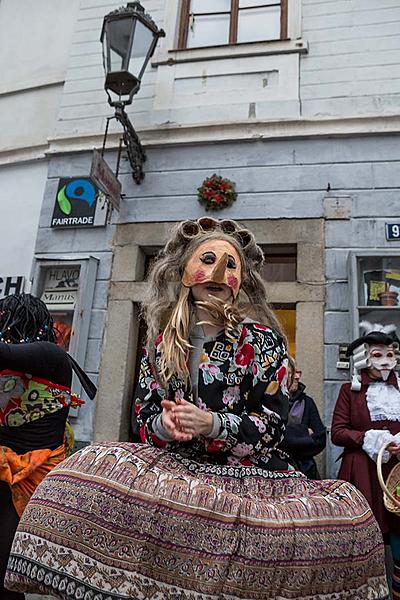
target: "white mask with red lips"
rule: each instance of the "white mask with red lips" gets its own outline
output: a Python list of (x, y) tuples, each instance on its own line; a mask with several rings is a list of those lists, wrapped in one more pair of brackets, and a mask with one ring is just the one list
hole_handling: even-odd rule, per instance
[(397, 358), (394, 346), (378, 345), (372, 345), (368, 347), (368, 357), (370, 364), (369, 369), (373, 369), (378, 372), (384, 381), (387, 380), (392, 370), (396, 369), (397, 363)]

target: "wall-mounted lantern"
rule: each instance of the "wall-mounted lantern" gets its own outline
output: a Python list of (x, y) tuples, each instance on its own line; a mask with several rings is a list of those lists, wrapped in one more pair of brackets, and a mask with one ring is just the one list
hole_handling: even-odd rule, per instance
[[(110, 13), (105, 16), (100, 39), (103, 46), (103, 61), (105, 72), (105, 89), (107, 93), (109, 104), (115, 108), (115, 117), (122, 125), (124, 130), (123, 139), (132, 169), (132, 176), (138, 184), (144, 179), (143, 164), (146, 159), (146, 155), (132, 124), (125, 111), (125, 106), (131, 104), (134, 96), (140, 89), (141, 81), (147, 65), (154, 51), (159, 38), (165, 36), (164, 31), (157, 26), (138, 1), (134, 1)], [(105, 136), (107, 136), (109, 120), (108, 118)]]

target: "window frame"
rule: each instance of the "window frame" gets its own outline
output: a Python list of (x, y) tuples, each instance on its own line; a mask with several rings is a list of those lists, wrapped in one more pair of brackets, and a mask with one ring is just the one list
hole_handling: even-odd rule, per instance
[[(179, 25), (177, 50), (183, 50), (187, 49), (187, 43), (191, 11), (190, 10), (191, 0), (182, 0), (182, 4), (179, 19)], [(218, 46), (234, 45), (238, 45), (242, 43), (253, 43), (251, 42), (237, 42), (239, 14), (239, 0), (231, 0), (229, 35), (229, 40), (227, 44), (218, 44)], [(280, 38), (273, 40), (266, 39), (265, 42), (273, 41), (286, 40), (288, 39), (288, 0), (280, 0), (281, 11), (280, 18)], [(220, 14), (218, 13), (203, 13), (206, 14)], [(201, 48), (197, 46), (189, 49)], [(256, 41), (260, 44), (260, 39)]]

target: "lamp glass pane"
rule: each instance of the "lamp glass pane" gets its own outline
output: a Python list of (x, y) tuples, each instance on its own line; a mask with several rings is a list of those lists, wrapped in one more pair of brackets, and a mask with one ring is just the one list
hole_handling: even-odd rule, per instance
[(140, 74), (150, 48), (153, 42), (154, 36), (153, 32), (141, 22), (137, 21), (134, 34), (129, 65), (129, 72), (138, 77)]
[(238, 31), (237, 42), (239, 43), (280, 39), (280, 6), (273, 6), (275, 7), (256, 8), (239, 10)]
[(133, 27), (133, 18), (126, 18), (110, 21), (107, 26), (107, 32), (110, 48), (111, 71), (119, 71), (123, 69), (123, 63), (129, 52), (129, 47), (132, 25)]
[(222, 15), (200, 16), (194, 16), (191, 21), (188, 32), (187, 47), (200, 47), (218, 45), (228, 44), (229, 40), (229, 31), (230, 13)]

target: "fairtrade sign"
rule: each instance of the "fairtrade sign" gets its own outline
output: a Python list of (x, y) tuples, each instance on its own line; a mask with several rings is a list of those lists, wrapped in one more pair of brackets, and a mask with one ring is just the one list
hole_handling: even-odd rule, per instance
[(105, 206), (106, 200), (104, 195), (93, 182), (90, 178), (60, 178), (56, 196), (51, 225), (52, 228), (66, 228), (89, 227), (101, 226), (105, 225), (107, 213)]

